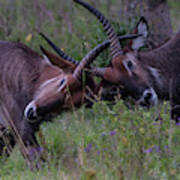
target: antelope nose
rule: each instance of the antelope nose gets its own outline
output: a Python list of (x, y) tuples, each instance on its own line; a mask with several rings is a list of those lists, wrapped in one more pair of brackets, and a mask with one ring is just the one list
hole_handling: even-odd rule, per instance
[(36, 106), (34, 102), (31, 102), (30, 105), (29, 103), (25, 109), (24, 114), (25, 118), (29, 120), (33, 120), (37, 118)]
[(149, 103), (152, 97), (153, 96), (151, 92), (146, 92), (148, 93), (145, 93), (144, 97), (144, 101), (147, 103)]
[(143, 95), (139, 101), (139, 104), (143, 106), (149, 106), (156, 105), (158, 101), (157, 95), (155, 91), (151, 88), (150, 89), (146, 89), (143, 93)]

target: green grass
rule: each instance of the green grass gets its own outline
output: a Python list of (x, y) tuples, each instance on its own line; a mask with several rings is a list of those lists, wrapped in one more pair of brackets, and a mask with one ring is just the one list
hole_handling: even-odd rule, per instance
[[(40, 132), (43, 134), (43, 138), (37, 135), (39, 142), (45, 151), (44, 155), (46, 159), (40, 170), (32, 171), (27, 167), (23, 158), (17, 146), (9, 158), (0, 157), (0, 179), (5, 180), (27, 180), (38, 179), (43, 180), (50, 179), (54, 180), (59, 179), (80, 179), (84, 180), (97, 179), (99, 180), (120, 179), (134, 180), (138, 179), (153, 180), (180, 179), (180, 142), (179, 138), (180, 134), (180, 127), (170, 120), (169, 110), (169, 106), (167, 102), (148, 111), (140, 108), (128, 109), (122, 101), (118, 101), (111, 107), (107, 102), (97, 102), (90, 110), (83, 107), (75, 111), (65, 112), (61, 114), (51, 123), (46, 123), (42, 124)], [(91, 49), (106, 38), (101, 26), (96, 19), (87, 12), (70, 1), (56, 0), (50, 0), (44, 1), (40, 0), (24, 1), (12, 0), (1, 1), (0, 2), (0, 36), (1, 40), (18, 41), (25, 43), (36, 51), (40, 53), (39, 46), (41, 43), (45, 48), (50, 49), (46, 42), (38, 35), (39, 30), (47, 35), (70, 55), (79, 60)], [(131, 32), (133, 25), (130, 21), (128, 28), (118, 19), (118, 1), (114, 0), (109, 12), (106, 5), (108, 1), (100, 1), (96, 5), (107, 15), (111, 14), (110, 19), (114, 24), (119, 33)], [(179, 3), (169, 0), (173, 21), (178, 21), (177, 10), (179, 10)], [(108, 62), (108, 54), (106, 50), (97, 60), (94, 64), (105, 66)], [(154, 122), (160, 116), (160, 121)], [(33, 38), (26, 38), (31, 34)]]
[[(90, 109), (81, 108), (73, 113), (64, 113), (56, 118), (53, 123), (44, 123), (41, 127), (41, 132), (45, 139), (45, 144), (41, 137), (39, 140), (45, 151), (45, 157), (47, 162), (43, 164), (39, 171), (31, 172), (26, 166), (24, 160), (20, 154), (17, 147), (9, 158), (5, 160), (2, 158), (0, 165), (0, 172), (2, 179), (49, 179), (89, 179), (86, 177), (94, 177), (94, 179), (118, 179), (121, 175), (126, 179), (176, 179), (180, 178), (180, 167), (179, 149), (180, 143), (179, 139), (180, 131), (179, 126), (169, 119), (169, 105), (166, 103), (147, 111), (141, 108), (130, 110), (119, 100), (115, 105), (111, 107), (105, 102), (100, 102), (96, 104)], [(160, 120), (156, 122), (155, 119), (160, 116)]]
[(178, 31), (180, 27), (180, 20), (179, 22), (180, 16), (180, 11), (179, 13), (180, 6), (180, 2), (179, 2), (175, 0), (172, 1), (170, 0), (168, 2), (170, 8), (170, 12), (172, 24), (173, 29), (176, 31)]

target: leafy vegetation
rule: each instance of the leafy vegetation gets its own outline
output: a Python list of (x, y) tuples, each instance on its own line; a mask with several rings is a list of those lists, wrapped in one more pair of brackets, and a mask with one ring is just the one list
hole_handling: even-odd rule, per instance
[[(88, 109), (83, 106), (79, 109), (62, 113), (51, 123), (44, 123), (41, 127), (40, 131), (37, 135), (39, 141), (45, 152), (44, 154), (46, 161), (39, 170), (32, 171), (26, 166), (24, 158), (21, 155), (17, 146), (9, 158), (0, 157), (0, 179), (5, 180), (9, 180), (16, 179), (20, 180), (43, 179), (84, 179), (88, 180), (93, 179), (103, 180), (116, 179), (180, 179), (180, 159), (179, 152), (180, 142), (179, 137), (180, 133), (180, 129), (179, 125), (170, 120), (168, 101), (150, 110), (139, 108), (128, 109), (122, 101), (117, 100), (113, 106), (104, 101), (96, 103), (93, 107)], [(38, 34), (40, 31), (51, 37), (51, 39), (70, 55), (79, 60), (91, 49), (106, 38), (101, 26), (96, 19), (83, 9), (71, 3), (71, 1), (58, 0), (35, 0), (29, 1), (8, 0), (4, 1), (0, 1), (0, 36), (1, 40), (19, 41), (24, 43), (40, 53), (39, 46), (41, 43), (45, 48), (50, 49), (46, 43)], [(107, 8), (108, 0), (104, 0), (97, 3), (98, 7), (108, 16), (110, 12), (114, 12), (110, 17), (111, 22), (115, 25), (117, 31), (121, 34), (128, 32), (132, 29), (133, 23), (129, 22), (129, 27), (125, 26), (118, 18), (118, 0), (113, 0), (111, 6)], [(105, 65), (108, 61), (108, 52), (106, 51), (96, 60), (96, 65)], [(177, 2), (169, 1), (172, 11), (173, 20), (176, 18), (174, 14)]]

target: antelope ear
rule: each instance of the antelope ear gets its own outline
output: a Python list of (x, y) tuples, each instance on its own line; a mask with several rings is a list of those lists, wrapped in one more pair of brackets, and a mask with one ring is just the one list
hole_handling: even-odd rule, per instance
[(138, 50), (146, 44), (149, 33), (149, 29), (147, 21), (144, 17), (141, 17), (136, 26), (133, 32), (136, 34), (140, 34), (142, 35), (136, 38), (137, 39), (132, 40), (132, 44), (131, 48), (134, 50)]
[(56, 66), (57, 66), (63, 70), (64, 72), (68, 73), (72, 73), (76, 67), (76, 65), (54, 54), (49, 51), (48, 51), (41, 46), (40, 47), (40, 48), (43, 53), (48, 60), (49, 62), (50, 63)]

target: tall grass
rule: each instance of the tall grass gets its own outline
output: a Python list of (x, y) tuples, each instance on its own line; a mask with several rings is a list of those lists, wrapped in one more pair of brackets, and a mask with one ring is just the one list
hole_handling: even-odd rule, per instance
[[(122, 101), (117, 101), (114, 105), (110, 105), (106, 102), (98, 102), (90, 109), (86, 109), (84, 106), (77, 110), (60, 114), (52, 123), (46, 123), (42, 124), (40, 132), (37, 133), (38, 140), (45, 151), (44, 153), (46, 161), (38, 171), (31, 171), (26, 165), (24, 160), (17, 146), (9, 158), (0, 157), (0, 179), (6, 180), (19, 179), (17, 180), (48, 179), (88, 179), (108, 180), (111, 179), (158, 179), (180, 179), (180, 159), (179, 152), (180, 142), (179, 138), (180, 132), (179, 126), (170, 120), (169, 111), (169, 104), (166, 102), (150, 110), (146, 110), (139, 108), (128, 109)], [(48, 1), (38, 0), (27, 1), (17, 0), (0, 0), (0, 36), (1, 40), (18, 41), (25, 43), (36, 51), (40, 53), (39, 46), (41, 43), (45, 48), (50, 49), (46, 42), (37, 33), (41, 31), (47, 35), (60, 47), (76, 59), (80, 60), (88, 51), (106, 38), (101, 26), (96, 19), (83, 9), (75, 5), (69, 0), (46, 0)], [(128, 32), (132, 29), (134, 23), (130, 22), (128, 27), (121, 22), (118, 16), (119, 6), (119, 1), (115, 0), (111, 2), (107, 0), (100, 0), (94, 3), (111, 21), (115, 26), (116, 30), (121, 34)], [(105, 66), (108, 62), (108, 52), (106, 51), (97, 59), (96, 64)], [(174, 13), (178, 3), (174, 1), (169, 1), (172, 11), (173, 19), (177, 20)]]

